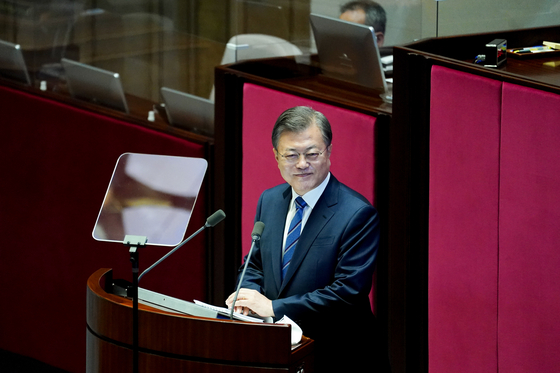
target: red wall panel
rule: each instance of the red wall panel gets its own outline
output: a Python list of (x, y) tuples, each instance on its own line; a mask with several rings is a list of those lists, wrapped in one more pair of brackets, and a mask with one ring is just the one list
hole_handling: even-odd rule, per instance
[(498, 189), (501, 83), (484, 78), (440, 67), (433, 66), (431, 83), (429, 229), (429, 312), (429, 370), (434, 373), (461, 372), (495, 372), (497, 364), (496, 357), (498, 242)]
[(560, 321), (560, 173), (560, 95), (505, 83), (503, 93), (500, 207), (499, 329), (498, 338), (500, 372), (554, 372), (560, 370)]
[(429, 339), (430, 372), (556, 372), (560, 364), (560, 324), (557, 319), (560, 312), (560, 249), (560, 156), (558, 150), (560, 139), (560, 95), (492, 80), (440, 67), (434, 66), (432, 73), (430, 166)]

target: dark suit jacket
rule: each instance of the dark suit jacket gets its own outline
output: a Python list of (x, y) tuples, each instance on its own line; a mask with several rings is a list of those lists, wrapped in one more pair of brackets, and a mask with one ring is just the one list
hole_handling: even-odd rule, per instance
[(264, 191), (259, 200), (255, 220), (264, 222), (265, 226), (261, 239), (255, 247), (241, 287), (258, 290), (272, 301), (276, 320), (286, 315), (301, 326), (305, 335), (319, 342), (318, 348), (324, 348), (329, 344), (353, 344), (355, 338), (362, 340), (369, 335), (373, 317), (369, 300), (379, 237), (378, 217), (375, 209), (363, 196), (344, 185), (332, 175), (328, 185), (312, 211), (297, 244), (285, 280), (281, 282), (282, 245), (286, 217), (291, 199), (291, 187), (286, 183)]

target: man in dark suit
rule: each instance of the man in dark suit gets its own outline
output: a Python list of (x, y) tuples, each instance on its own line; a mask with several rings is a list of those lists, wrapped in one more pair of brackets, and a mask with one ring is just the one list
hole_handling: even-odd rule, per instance
[[(379, 224), (376, 210), (364, 197), (338, 181), (330, 172), (330, 157), (332, 150), (332, 134), (329, 122), (322, 114), (308, 107), (294, 107), (281, 114), (274, 127), (272, 137), (273, 151), (281, 173), (287, 183), (264, 191), (259, 200), (255, 220), (265, 223), (265, 228), (251, 258), (235, 306), (236, 311), (247, 314), (251, 311), (263, 316), (271, 316), (277, 320), (286, 315), (300, 325), (305, 335), (315, 340), (316, 372), (371, 371), (375, 364), (374, 357), (377, 352), (375, 322), (369, 299), (379, 238)], [(232, 307), (233, 293), (226, 301), (227, 306)]]

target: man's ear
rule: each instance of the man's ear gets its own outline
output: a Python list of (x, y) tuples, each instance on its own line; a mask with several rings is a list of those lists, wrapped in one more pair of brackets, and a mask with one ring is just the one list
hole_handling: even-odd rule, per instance
[(382, 47), (384, 43), (384, 34), (381, 32), (376, 32), (375, 34), (377, 39), (377, 43), (378, 47)]
[(328, 156), (327, 158), (331, 158), (330, 157), (332, 150), (332, 144), (333, 146), (332, 142), (327, 148), (327, 152)]

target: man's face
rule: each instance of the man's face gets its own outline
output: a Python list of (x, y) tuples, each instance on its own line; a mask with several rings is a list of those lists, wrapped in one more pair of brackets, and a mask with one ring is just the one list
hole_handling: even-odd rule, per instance
[[(273, 150), (282, 176), (287, 183), (289, 183), (298, 195), (302, 195), (315, 188), (324, 181), (328, 174), (330, 169), (330, 158), (332, 143), (327, 149), (319, 128), (314, 124), (301, 133), (285, 132), (279, 137), (278, 148)], [(298, 157), (292, 162), (285, 157), (290, 155)], [(313, 155), (317, 155), (315, 160), (310, 159)], [(307, 160), (305, 154), (310, 155)]]
[[(365, 12), (361, 8), (356, 10), (350, 10), (346, 11), (340, 15), (339, 19), (350, 22), (361, 24), (365, 24), (366, 16)], [(379, 47), (383, 46), (384, 42), (384, 33), (376, 31), (375, 34), (377, 41)]]

